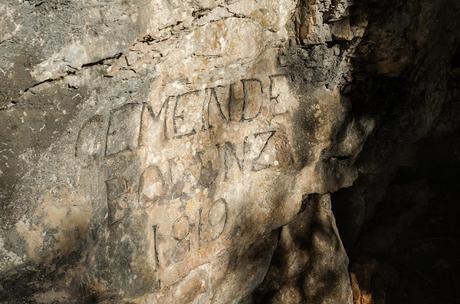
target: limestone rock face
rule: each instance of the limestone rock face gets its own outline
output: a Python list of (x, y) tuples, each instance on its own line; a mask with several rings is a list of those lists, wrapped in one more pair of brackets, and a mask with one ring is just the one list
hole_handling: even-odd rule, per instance
[[(348, 261), (331, 211), (329, 194), (354, 183), (360, 168), (355, 162), (377, 121), (374, 116), (354, 115), (348, 93), (353, 76), (353, 61), (370, 21), (364, 7), (347, 0), (242, 0), (138, 0), (134, 1), (4, 0), (0, 5), (0, 225), (0, 303), (255, 303), (263, 298), (274, 303), (353, 303), (347, 267)], [(398, 73), (401, 66), (389, 59), (378, 66), (382, 73)]]

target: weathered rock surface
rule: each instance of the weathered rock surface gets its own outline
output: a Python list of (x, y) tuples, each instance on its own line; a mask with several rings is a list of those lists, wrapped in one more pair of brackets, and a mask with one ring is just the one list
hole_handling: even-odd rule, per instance
[[(389, 3), (378, 4), (344, 0), (224, 0), (163, 0), (113, 1), (4, 0), (0, 5), (0, 123), (0, 303), (258, 303), (353, 303), (347, 258), (331, 210), (330, 194), (353, 184), (360, 174), (358, 187), (369, 175), (386, 177), (389, 173), (381, 168), (396, 152), (391, 143), (396, 137), (417, 139), (429, 132), (443, 107), (449, 62), (458, 43), (455, 19), (456, 1)], [(393, 98), (384, 83), (406, 79), (408, 101), (396, 105), (393, 119), (379, 113), (379, 101)], [(364, 223), (365, 208), (372, 208), (372, 200), (362, 198), (348, 210), (360, 211), (348, 227), (347, 238), (353, 239)], [(445, 25), (446, 35), (437, 36)], [(403, 127), (406, 132), (389, 132)]]

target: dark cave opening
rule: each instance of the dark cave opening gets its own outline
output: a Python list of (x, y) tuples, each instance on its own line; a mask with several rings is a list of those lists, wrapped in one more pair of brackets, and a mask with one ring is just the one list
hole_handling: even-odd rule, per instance
[[(460, 51), (454, 12), (439, 5), (438, 16), (441, 21), (430, 25), (430, 38), (423, 47), (416, 51), (412, 50), (412, 62), (401, 67), (396, 73), (378, 70), (382, 63), (391, 56), (393, 47), (401, 52), (379, 29), (387, 27), (393, 28), (393, 19), (375, 18), (376, 22), (370, 24), (366, 37), (358, 49), (359, 56), (354, 61), (354, 81), (350, 96), (353, 105), (352, 109), (354, 118), (370, 117), (376, 121), (376, 128), (367, 140), (357, 161), (360, 175), (352, 186), (332, 194), (332, 206), (339, 232), (350, 260), (349, 268), (355, 304), (404, 304), (460, 303), (460, 221), (460, 173)], [(404, 38), (398, 33), (392, 38), (402, 46), (405, 38), (412, 45), (414, 29), (404, 32)], [(392, 16), (399, 12), (370, 7), (370, 13)], [(420, 5), (415, 11), (427, 8)], [(421, 13), (413, 13), (420, 18)]]
[[(364, 211), (366, 219), (360, 225), (351, 219), (350, 212), (345, 205), (366, 206), (355, 202), (372, 196), (368, 193), (359, 193), (353, 187), (336, 192), (332, 198), (337, 224), (350, 259), (350, 270), (355, 299), (362, 299), (360, 303), (460, 303), (460, 279), (457, 274), (460, 270), (460, 221), (460, 208), (459, 204), (460, 192), (458, 176), (460, 169), (460, 134), (458, 130), (441, 136), (434, 135), (421, 140), (400, 154), (400, 165), (393, 174), (382, 198), (376, 205), (373, 211)], [(373, 188), (364, 190), (372, 193)]]

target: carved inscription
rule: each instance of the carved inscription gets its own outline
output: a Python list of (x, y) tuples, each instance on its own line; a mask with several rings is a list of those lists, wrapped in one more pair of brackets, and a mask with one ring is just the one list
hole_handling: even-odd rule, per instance
[(187, 216), (183, 216), (177, 219), (176, 219), (172, 226), (172, 237), (176, 242), (175, 246), (165, 253), (164, 257), (162, 258), (166, 261), (166, 265), (169, 265), (174, 262), (178, 262), (184, 260), (185, 256), (191, 249), (191, 242), (190, 235), (192, 227), (190, 221), (190, 220)]
[(80, 130), (78, 134), (76, 143), (75, 148), (75, 156), (90, 156), (95, 158), (103, 156), (104, 152), (105, 138), (106, 133), (104, 128), (105, 122), (103, 115), (95, 115), (84, 124)]
[(166, 183), (163, 177), (161, 170), (157, 166), (153, 165), (147, 168), (143, 173), (140, 178), (139, 195), (140, 200), (144, 202), (144, 207), (147, 207), (156, 202), (166, 195), (167, 187)]
[[(165, 97), (150, 103), (129, 103), (113, 110), (106, 116), (96, 115), (85, 123), (78, 134), (75, 149), (75, 156), (88, 156), (106, 161), (110, 169), (114, 171), (118, 161), (123, 159), (129, 166), (131, 158), (140, 159), (139, 163), (133, 162), (133, 166), (141, 164), (131, 175), (112, 174), (105, 183), (107, 196), (108, 225), (112, 226), (124, 220), (134, 208), (143, 208), (158, 216), (158, 222), (152, 220), (154, 263), (155, 269), (166, 269), (187, 259), (189, 253), (219, 241), (224, 235), (229, 222), (229, 206), (226, 200), (201, 191), (213, 191), (219, 182), (230, 184), (241, 181), (242, 174), (254, 174), (279, 165), (287, 166), (292, 163), (291, 150), (283, 123), (283, 115), (289, 114), (295, 106), (292, 96), (286, 96), (289, 89), (287, 75), (271, 75), (263, 80), (250, 78), (225, 86), (216, 86)], [(186, 205), (198, 197), (198, 193), (205, 193), (189, 209)], [(116, 176), (131, 176), (126, 178)]]
[[(205, 235), (204, 239), (213, 241), (219, 238), (222, 234), (225, 228), (227, 222), (228, 212), (228, 207), (227, 203), (224, 199), (220, 199), (215, 201), (209, 210), (207, 214), (206, 222), (207, 220), (207, 225), (204, 231)], [(200, 228), (200, 240), (203, 233)], [(200, 213), (200, 225), (201, 223), (201, 211)]]
[[(223, 180), (227, 180), (236, 174), (248, 172), (256, 172), (264, 170), (276, 165), (283, 158), (278, 155), (276, 137), (285, 139), (280, 132), (277, 136), (277, 131), (272, 130), (264, 132), (259, 132), (245, 137), (240, 144), (235, 144), (227, 141), (222, 144), (218, 144), (206, 150), (196, 151), (194, 157), (185, 161), (177, 157), (165, 160), (162, 164), (148, 166), (141, 175), (139, 185), (139, 199), (143, 207), (148, 207), (157, 202), (162, 204), (181, 197), (185, 195), (185, 186), (194, 187), (201, 186), (206, 188), (211, 186), (219, 176), (222, 176)], [(190, 171), (184, 171), (184, 168), (195, 168), (193, 175)], [(288, 156), (285, 164), (291, 161)]]
[(285, 93), (289, 89), (287, 75), (280, 74), (269, 76), (265, 86), (261, 79), (243, 79), (239, 82), (225, 86), (219, 86), (188, 92), (174, 96), (168, 96), (148, 107), (151, 118), (162, 120), (164, 138), (170, 140), (193, 136), (201, 132), (205, 132), (219, 126), (227, 125), (233, 122), (249, 123), (258, 118), (271, 118), (288, 113), (292, 105)]
[(276, 131), (269, 131), (265, 132), (262, 132), (254, 134), (254, 139), (255, 137), (257, 145), (259, 146), (251, 151), (257, 151), (258, 155), (253, 158), (252, 165), (252, 171), (260, 171), (270, 167), (274, 160), (271, 159), (273, 153), (268, 153), (269, 147), (269, 143), (272, 137), (275, 135)]
[(257, 79), (247, 79), (243, 80), (242, 79), (244, 96), (243, 104), (243, 108), (241, 117), (241, 121), (250, 121), (258, 117), (261, 113), (263, 105), (263, 85), (261, 81)]
[(194, 91), (176, 96), (174, 108), (173, 113), (173, 118), (174, 138), (180, 138), (184, 136), (188, 136), (196, 134), (195, 124), (196, 118), (196, 113), (199, 113), (199, 103), (200, 91)]
[(231, 89), (223, 86), (219, 86), (214, 88), (210, 88), (206, 91), (208, 98), (203, 104), (202, 113), (202, 130), (205, 131), (210, 129), (217, 125), (222, 121), (228, 123), (230, 120), (230, 107)]
[(108, 127), (104, 141), (99, 134), (104, 128), (104, 119), (101, 115), (97, 115), (90, 119), (81, 129), (78, 135), (76, 146), (76, 155), (84, 154), (93, 155), (101, 154), (101, 145), (105, 143), (105, 155), (109, 156), (127, 150), (132, 150), (149, 142), (148, 137), (159, 134), (161, 127), (164, 138), (168, 140), (192, 136), (202, 132), (206, 132), (216, 127), (238, 122), (243, 123), (248, 123), (262, 116), (267, 119), (288, 113), (292, 104), (283, 92), (288, 91), (288, 80), (287, 75), (269, 75), (268, 89), (264, 89), (264, 83), (258, 79), (244, 79), (237, 83), (226, 86), (219, 86), (202, 90), (197, 90), (174, 96), (169, 96), (154, 105), (129, 103), (110, 112)]
[(121, 221), (127, 214), (128, 200), (126, 196), (128, 190), (127, 181), (122, 178), (114, 178), (106, 181), (106, 185), (108, 217), (108, 223), (110, 226), (115, 224)]
[(168, 110), (171, 98), (173, 97), (167, 97), (156, 112), (154, 110), (151, 106), (147, 104), (143, 104), (143, 109), (141, 119), (141, 126), (140, 145), (144, 145), (144, 146), (150, 142), (149, 138), (157, 136), (161, 133), (163, 133), (163, 138), (167, 140), (167, 119), (169, 114)]
[(240, 157), (237, 150), (236, 145), (230, 142), (226, 142), (220, 147), (223, 155), (223, 160), (224, 168), (225, 176), (224, 174), (225, 179), (228, 179), (229, 171), (234, 167), (238, 168), (240, 172), (243, 172), (245, 164), (244, 149), (245, 151), (247, 140), (245, 137), (245, 141), (242, 148), (243, 152), (240, 154), (244, 154)]
[(288, 78), (283, 74), (273, 75), (269, 76), (270, 80), (270, 84), (269, 88), (270, 94), (269, 93), (270, 99), (270, 113), (273, 117), (285, 114), (289, 112), (289, 107), (290, 103), (287, 99), (288, 97), (282, 92), (286, 92), (289, 88)]
[(142, 107), (140, 104), (127, 104), (111, 112), (106, 144), (106, 155), (109, 156), (125, 150), (132, 150), (137, 149), (140, 130), (140, 122)]
[(171, 226), (170, 233), (160, 233), (157, 225), (152, 226), (154, 233), (155, 255), (158, 262), (158, 267), (168, 267), (173, 264), (183, 261), (191, 251), (198, 249), (205, 244), (218, 240), (224, 232), (228, 221), (228, 203), (223, 199), (218, 199), (211, 204), (207, 209), (199, 208), (197, 212), (191, 217), (187, 215), (183, 215), (174, 220)]

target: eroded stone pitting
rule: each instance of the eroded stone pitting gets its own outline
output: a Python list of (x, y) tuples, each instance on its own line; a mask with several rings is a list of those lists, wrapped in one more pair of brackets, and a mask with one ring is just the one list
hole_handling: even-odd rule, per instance
[[(0, 8), (7, 15), (0, 24), (6, 24), (10, 34), (0, 35), (0, 71), (4, 80), (0, 86), (0, 118), (6, 125), (0, 132), (0, 197), (1, 201), (0, 260), (0, 296), (8, 303), (266, 303), (353, 303), (346, 255), (331, 210), (330, 193), (352, 186), (360, 174), (375, 174), (380, 161), (372, 161), (380, 134), (397, 125), (366, 101), (389, 89), (415, 63), (409, 59), (414, 47), (423, 50), (436, 28), (427, 33), (420, 29), (423, 20), (429, 20), (442, 5), (433, 4), (423, 9), (411, 0), (400, 14), (377, 15), (384, 6), (343, 1), (272, 1), (179, 1), (175, 0), (88, 2), (46, 1), (5, 2)], [(444, 78), (429, 88), (431, 93), (417, 111), (426, 116), (423, 130), (428, 130), (442, 107), (441, 96), (435, 95)], [(444, 59), (430, 69), (431, 56), (422, 64), (413, 77), (428, 85), (430, 78), (416, 75), (441, 73)], [(410, 42), (400, 40), (400, 24), (418, 30)], [(387, 79), (383, 83), (365, 80), (373, 75)], [(397, 42), (385, 53), (385, 43)], [(435, 97), (435, 108), (426, 106)], [(391, 156), (392, 150), (388, 144), (385, 151)], [(414, 97), (423, 93), (415, 87)]]

